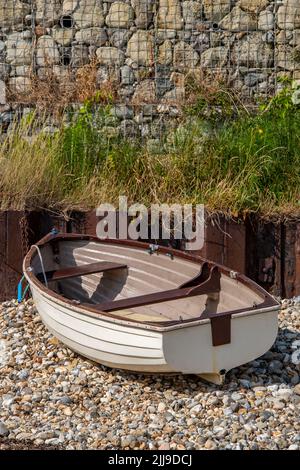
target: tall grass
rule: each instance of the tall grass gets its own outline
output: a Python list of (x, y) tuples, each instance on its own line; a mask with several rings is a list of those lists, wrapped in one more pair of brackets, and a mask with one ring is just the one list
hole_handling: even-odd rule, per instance
[(14, 123), (9, 133), (0, 145), (0, 205), (1, 209), (23, 209), (27, 207), (40, 207), (56, 205), (63, 197), (64, 174), (63, 169), (57, 159), (60, 142), (59, 136), (50, 136), (45, 133), (41, 132), (38, 124), (32, 116), (25, 119), (20, 123)]
[(288, 87), (253, 116), (242, 110), (223, 121), (222, 126), (201, 117), (201, 113), (192, 112), (177, 129), (167, 134), (162, 140), (159, 152), (150, 151), (147, 142), (126, 139), (111, 131), (115, 123), (108, 104), (96, 111), (88, 103), (67, 127), (64, 123), (56, 134), (50, 135), (37, 131), (41, 124), (34, 114), (13, 128), (0, 147), (1, 168), (0, 173), (1, 208), (46, 207), (65, 209), (72, 207), (85, 209), (94, 208), (101, 202), (117, 203), (119, 195), (126, 195), (130, 202), (139, 202), (148, 205), (155, 202), (176, 203), (203, 203), (212, 211), (221, 211), (236, 215), (259, 210), (264, 216), (300, 214), (300, 107), (292, 102), (292, 91)]

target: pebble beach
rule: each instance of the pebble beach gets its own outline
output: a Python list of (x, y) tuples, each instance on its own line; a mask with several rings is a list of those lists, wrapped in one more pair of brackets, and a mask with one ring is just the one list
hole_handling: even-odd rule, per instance
[(31, 299), (18, 305), (16, 301), (2, 303), (0, 307), (0, 449), (14, 448), (90, 449), (210, 450), (214, 449), (275, 450), (279, 449), (300, 450), (300, 304), (298, 299), (282, 302), (282, 308), (279, 318), (279, 332), (275, 345), (263, 356), (227, 373), (225, 385), (220, 386), (212, 385), (194, 376), (156, 376), (132, 374), (124, 371), (108, 369), (79, 356), (67, 348), (49, 333), (42, 323)]

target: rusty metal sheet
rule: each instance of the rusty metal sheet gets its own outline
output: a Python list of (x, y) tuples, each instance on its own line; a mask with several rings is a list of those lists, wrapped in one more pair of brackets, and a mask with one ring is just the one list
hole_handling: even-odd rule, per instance
[[(248, 276), (274, 295), (285, 297), (300, 295), (300, 222), (279, 223), (263, 222), (256, 216), (251, 216), (245, 221), (226, 220), (222, 215), (214, 223), (208, 220), (205, 232), (205, 241), (203, 249), (196, 253), (203, 257), (227, 266), (232, 269)], [(22, 238), (21, 222), (26, 214), (22, 211), (6, 211), (0, 213), (0, 301), (15, 298), (17, 285), (21, 274), (24, 245)], [(33, 244), (47, 234), (54, 226), (61, 232), (96, 235), (96, 227), (98, 219), (95, 211), (83, 212), (73, 212), (66, 217), (49, 211), (34, 211), (26, 213), (28, 229), (28, 245)], [(184, 242), (174, 240), (171, 244), (176, 242), (176, 248), (184, 248)]]
[[(221, 216), (214, 220), (208, 219), (205, 228), (205, 240), (204, 247), (196, 253), (205, 258), (227, 266), (233, 270), (245, 274), (257, 282), (274, 295), (290, 297), (296, 295), (300, 295), (300, 221), (297, 225), (267, 222), (263, 221), (256, 215), (244, 220), (229, 220)], [(95, 211), (83, 213), (84, 227), (79, 233), (96, 235), (96, 225), (98, 221)], [(184, 249), (184, 243), (179, 243), (177, 247)], [(159, 239), (157, 243), (163, 243)]]
[(7, 211), (1, 212), (0, 219), (0, 256), (1, 260), (0, 275), (0, 300), (2, 301), (16, 297), (16, 288), (19, 280), (22, 274), (22, 264), (23, 258), (20, 225), (20, 221), (24, 215), (23, 211)]
[(284, 286), (284, 297), (289, 298), (300, 294), (300, 223), (293, 222), (291, 223), (287, 223), (284, 228), (284, 232), (285, 236), (284, 241), (284, 253), (282, 253), (282, 258), (284, 258), (284, 270), (282, 274), (282, 283)]
[(96, 215), (96, 211), (90, 211), (84, 213), (84, 222), (83, 220), (84, 226), (84, 232), (82, 233), (89, 235), (96, 236), (96, 227), (98, 220), (98, 219)]
[(20, 227), (20, 224), (23, 218), (26, 217), (25, 212), (7, 211), (6, 216), (6, 261), (9, 267), (16, 270), (20, 275), (22, 272), (22, 264), (24, 253), (21, 252), (23, 251), (15, 248), (17, 247), (22, 247), (22, 239)]
[(225, 225), (224, 244), (224, 264), (236, 271), (242, 273), (246, 274), (246, 231), (245, 224), (241, 222), (231, 221), (226, 221)]
[(27, 214), (29, 228), (30, 238), (30, 243), (32, 244), (36, 242), (42, 238), (54, 228), (61, 232), (67, 232), (68, 217), (65, 217), (61, 214), (55, 212), (45, 211), (32, 211)]
[(219, 218), (218, 222), (208, 221), (205, 226), (204, 243), (204, 247), (196, 253), (209, 260), (222, 264), (224, 264), (224, 259), (225, 243), (224, 239), (225, 229), (225, 223), (224, 219)]
[(282, 277), (283, 258), (282, 257), (282, 232), (280, 224), (276, 224), (263, 221), (256, 216), (250, 216), (246, 222), (246, 267), (245, 274), (256, 281), (267, 290), (275, 295), (279, 295), (283, 292)]
[(219, 216), (217, 220), (209, 220), (206, 222), (205, 233), (205, 241), (203, 249), (198, 252), (200, 256), (221, 264), (228, 266), (231, 269), (244, 274), (246, 273), (246, 230), (244, 222), (229, 220), (224, 217)]
[(299, 221), (296, 225), (295, 249), (295, 257), (296, 261), (295, 265), (294, 288), (294, 295), (300, 295), (300, 223)]

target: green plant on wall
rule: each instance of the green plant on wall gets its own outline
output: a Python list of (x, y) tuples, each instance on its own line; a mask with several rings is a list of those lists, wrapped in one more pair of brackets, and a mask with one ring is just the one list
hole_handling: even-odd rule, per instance
[(213, 125), (233, 118), (239, 113), (245, 111), (245, 107), (241, 106), (236, 96), (223, 78), (218, 76), (212, 77), (208, 75), (193, 72), (186, 75), (185, 82), (185, 90), (186, 98), (183, 107), (183, 112), (185, 116), (191, 116), (205, 119), (210, 121)]
[(235, 215), (251, 211), (260, 211), (265, 217), (276, 213), (287, 214), (299, 212), (300, 188), (300, 113), (298, 89), (287, 81), (278, 94), (255, 113), (237, 112), (232, 119), (225, 119), (222, 123), (196, 116), (185, 116), (175, 129), (167, 132), (161, 141), (159, 151), (152, 152), (147, 141), (126, 138), (119, 134), (117, 119), (110, 104), (97, 105), (93, 100), (86, 101), (68, 123), (63, 122), (57, 132), (51, 135), (40, 131), (43, 126), (42, 119), (30, 113), (11, 128), (0, 148), (1, 171), (0, 176), (0, 188), (2, 196), (2, 207), (74, 207), (89, 208), (96, 207), (99, 202), (116, 202), (120, 194), (126, 194), (130, 201), (150, 204), (154, 202), (205, 203), (210, 210), (228, 212)]
[(94, 109), (95, 107), (93, 101), (86, 101), (72, 118), (70, 125), (62, 128), (61, 135), (62, 142), (61, 153), (61, 159), (71, 175), (74, 179), (79, 178), (89, 179), (101, 163), (107, 144), (99, 131), (105, 124), (110, 114), (110, 106), (108, 105), (102, 107), (98, 107), (96, 111)]

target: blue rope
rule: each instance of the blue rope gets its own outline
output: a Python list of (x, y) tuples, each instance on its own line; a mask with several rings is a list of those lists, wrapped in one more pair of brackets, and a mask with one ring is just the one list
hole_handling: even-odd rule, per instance
[(25, 279), (25, 278), (24, 274), (18, 284), (17, 293), (17, 299), (18, 303), (21, 303), (24, 299), (27, 293), (29, 288), (29, 286), (28, 282), (23, 292), (23, 283)]
[[(25, 279), (25, 278), (24, 274), (18, 284), (17, 291), (17, 299), (18, 303), (21, 303), (24, 299), (29, 289), (29, 285), (28, 282), (25, 288), (23, 292), (23, 283)], [(54, 236), (58, 234), (59, 232), (56, 228), (52, 228), (51, 233)], [(47, 282), (45, 277), (46, 284), (47, 286)]]

